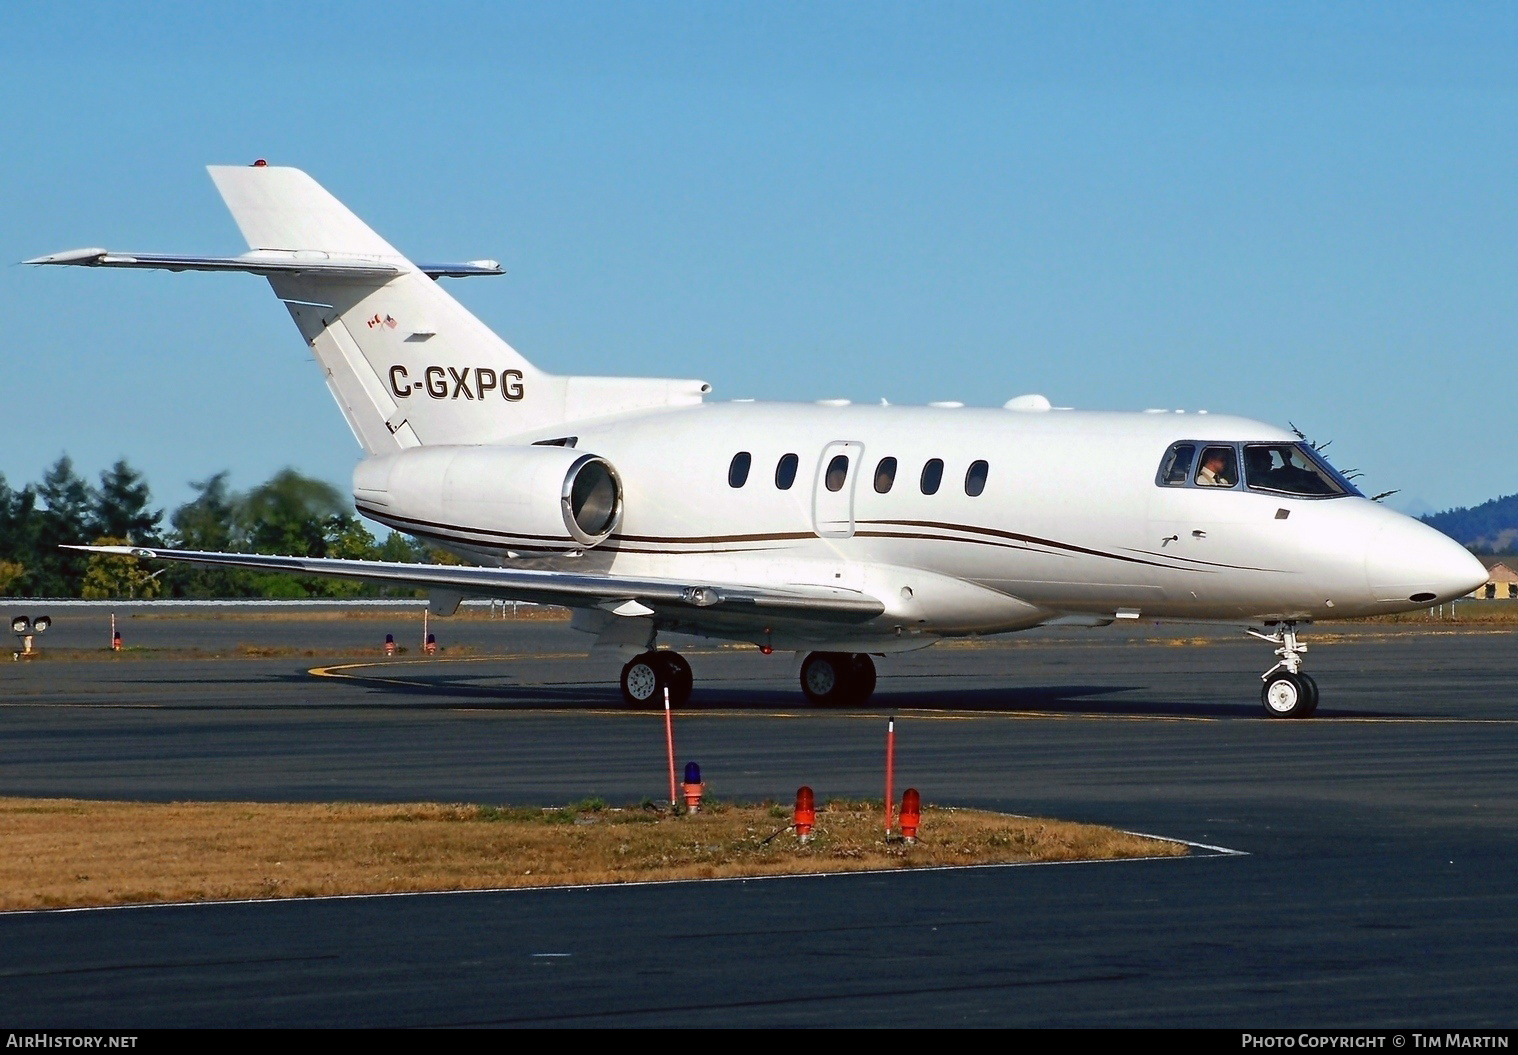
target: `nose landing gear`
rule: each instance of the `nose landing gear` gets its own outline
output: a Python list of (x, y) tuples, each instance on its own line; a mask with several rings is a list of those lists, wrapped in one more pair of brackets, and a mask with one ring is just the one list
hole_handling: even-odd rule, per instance
[(1312, 716), (1317, 708), (1319, 697), (1318, 687), (1314, 679), (1302, 671), (1302, 656), (1308, 648), (1298, 642), (1294, 623), (1287, 622), (1278, 625), (1274, 633), (1269, 634), (1252, 629), (1245, 630), (1248, 635), (1278, 646), (1275, 652), (1279, 659), (1275, 666), (1262, 675), (1263, 684), (1261, 697), (1267, 716), (1273, 718), (1307, 718)]

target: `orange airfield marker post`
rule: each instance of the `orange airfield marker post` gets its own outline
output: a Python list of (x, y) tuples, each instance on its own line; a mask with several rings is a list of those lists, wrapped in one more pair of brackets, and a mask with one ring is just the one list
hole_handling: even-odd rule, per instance
[(678, 800), (676, 796), (676, 778), (672, 729), (672, 721), (669, 690), (667, 686), (664, 691), (664, 709), (667, 755), (668, 763), (669, 795), (672, 813), (678, 812)]
[(885, 812), (884, 821), (885, 833), (889, 838), (893, 825), (893, 792), (894, 770), (894, 715), (888, 721), (886, 745), (886, 762), (884, 808)]

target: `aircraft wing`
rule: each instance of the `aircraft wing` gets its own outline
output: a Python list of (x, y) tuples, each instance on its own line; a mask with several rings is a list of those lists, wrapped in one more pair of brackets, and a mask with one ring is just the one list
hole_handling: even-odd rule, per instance
[(488, 597), (583, 608), (597, 607), (619, 614), (689, 616), (699, 609), (722, 615), (771, 614), (846, 623), (862, 623), (883, 613), (885, 607), (875, 598), (860, 592), (828, 586), (798, 585), (775, 587), (652, 579), (556, 571), (420, 564), (178, 550), (132, 546), (65, 546), (71, 550), (217, 566), (341, 578), (425, 588), (469, 596)]

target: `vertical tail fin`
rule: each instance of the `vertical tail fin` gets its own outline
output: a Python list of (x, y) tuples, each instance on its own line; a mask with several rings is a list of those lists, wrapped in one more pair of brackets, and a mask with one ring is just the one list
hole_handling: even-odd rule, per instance
[[(312, 264), (310, 271), (272, 273), (269, 280), (310, 346), (359, 443), (370, 455), (418, 445), (491, 442), (558, 421), (564, 409), (559, 380), (538, 370), (303, 171), (294, 168), (212, 166), (208, 171), (252, 250), (287, 253)], [(388, 265), (394, 272), (376, 277), (323, 270), (322, 262)]]
[(318, 251), (341, 257), (373, 256), (388, 261), (403, 261), (402, 255), (306, 173), (294, 168), (261, 165), (257, 166), (208, 166), (208, 171), (251, 250)]

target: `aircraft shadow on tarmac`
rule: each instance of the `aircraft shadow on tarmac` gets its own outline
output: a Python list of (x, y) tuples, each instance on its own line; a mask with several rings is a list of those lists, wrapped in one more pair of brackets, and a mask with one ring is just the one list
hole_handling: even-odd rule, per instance
[[(818, 708), (809, 705), (797, 691), (748, 687), (728, 688), (719, 683), (698, 686), (681, 711), (814, 711), (818, 713), (876, 713), (898, 710), (928, 710), (971, 713), (1046, 714), (1052, 716), (1091, 715), (1136, 718), (1255, 718), (1258, 704), (1244, 702), (1110, 700), (1099, 698), (1140, 690), (1143, 686), (1071, 684), (894, 691), (886, 678), (864, 707)], [(469, 706), (503, 710), (628, 710), (616, 687), (591, 684), (549, 685), (518, 685), (497, 677), (429, 673), (398, 678), (348, 676), (343, 679), (371, 690), (365, 705), (384, 706), (383, 699), (394, 699), (397, 706), (456, 708), (465, 700)], [(310, 685), (310, 678), (291, 674), (288, 679)]]

